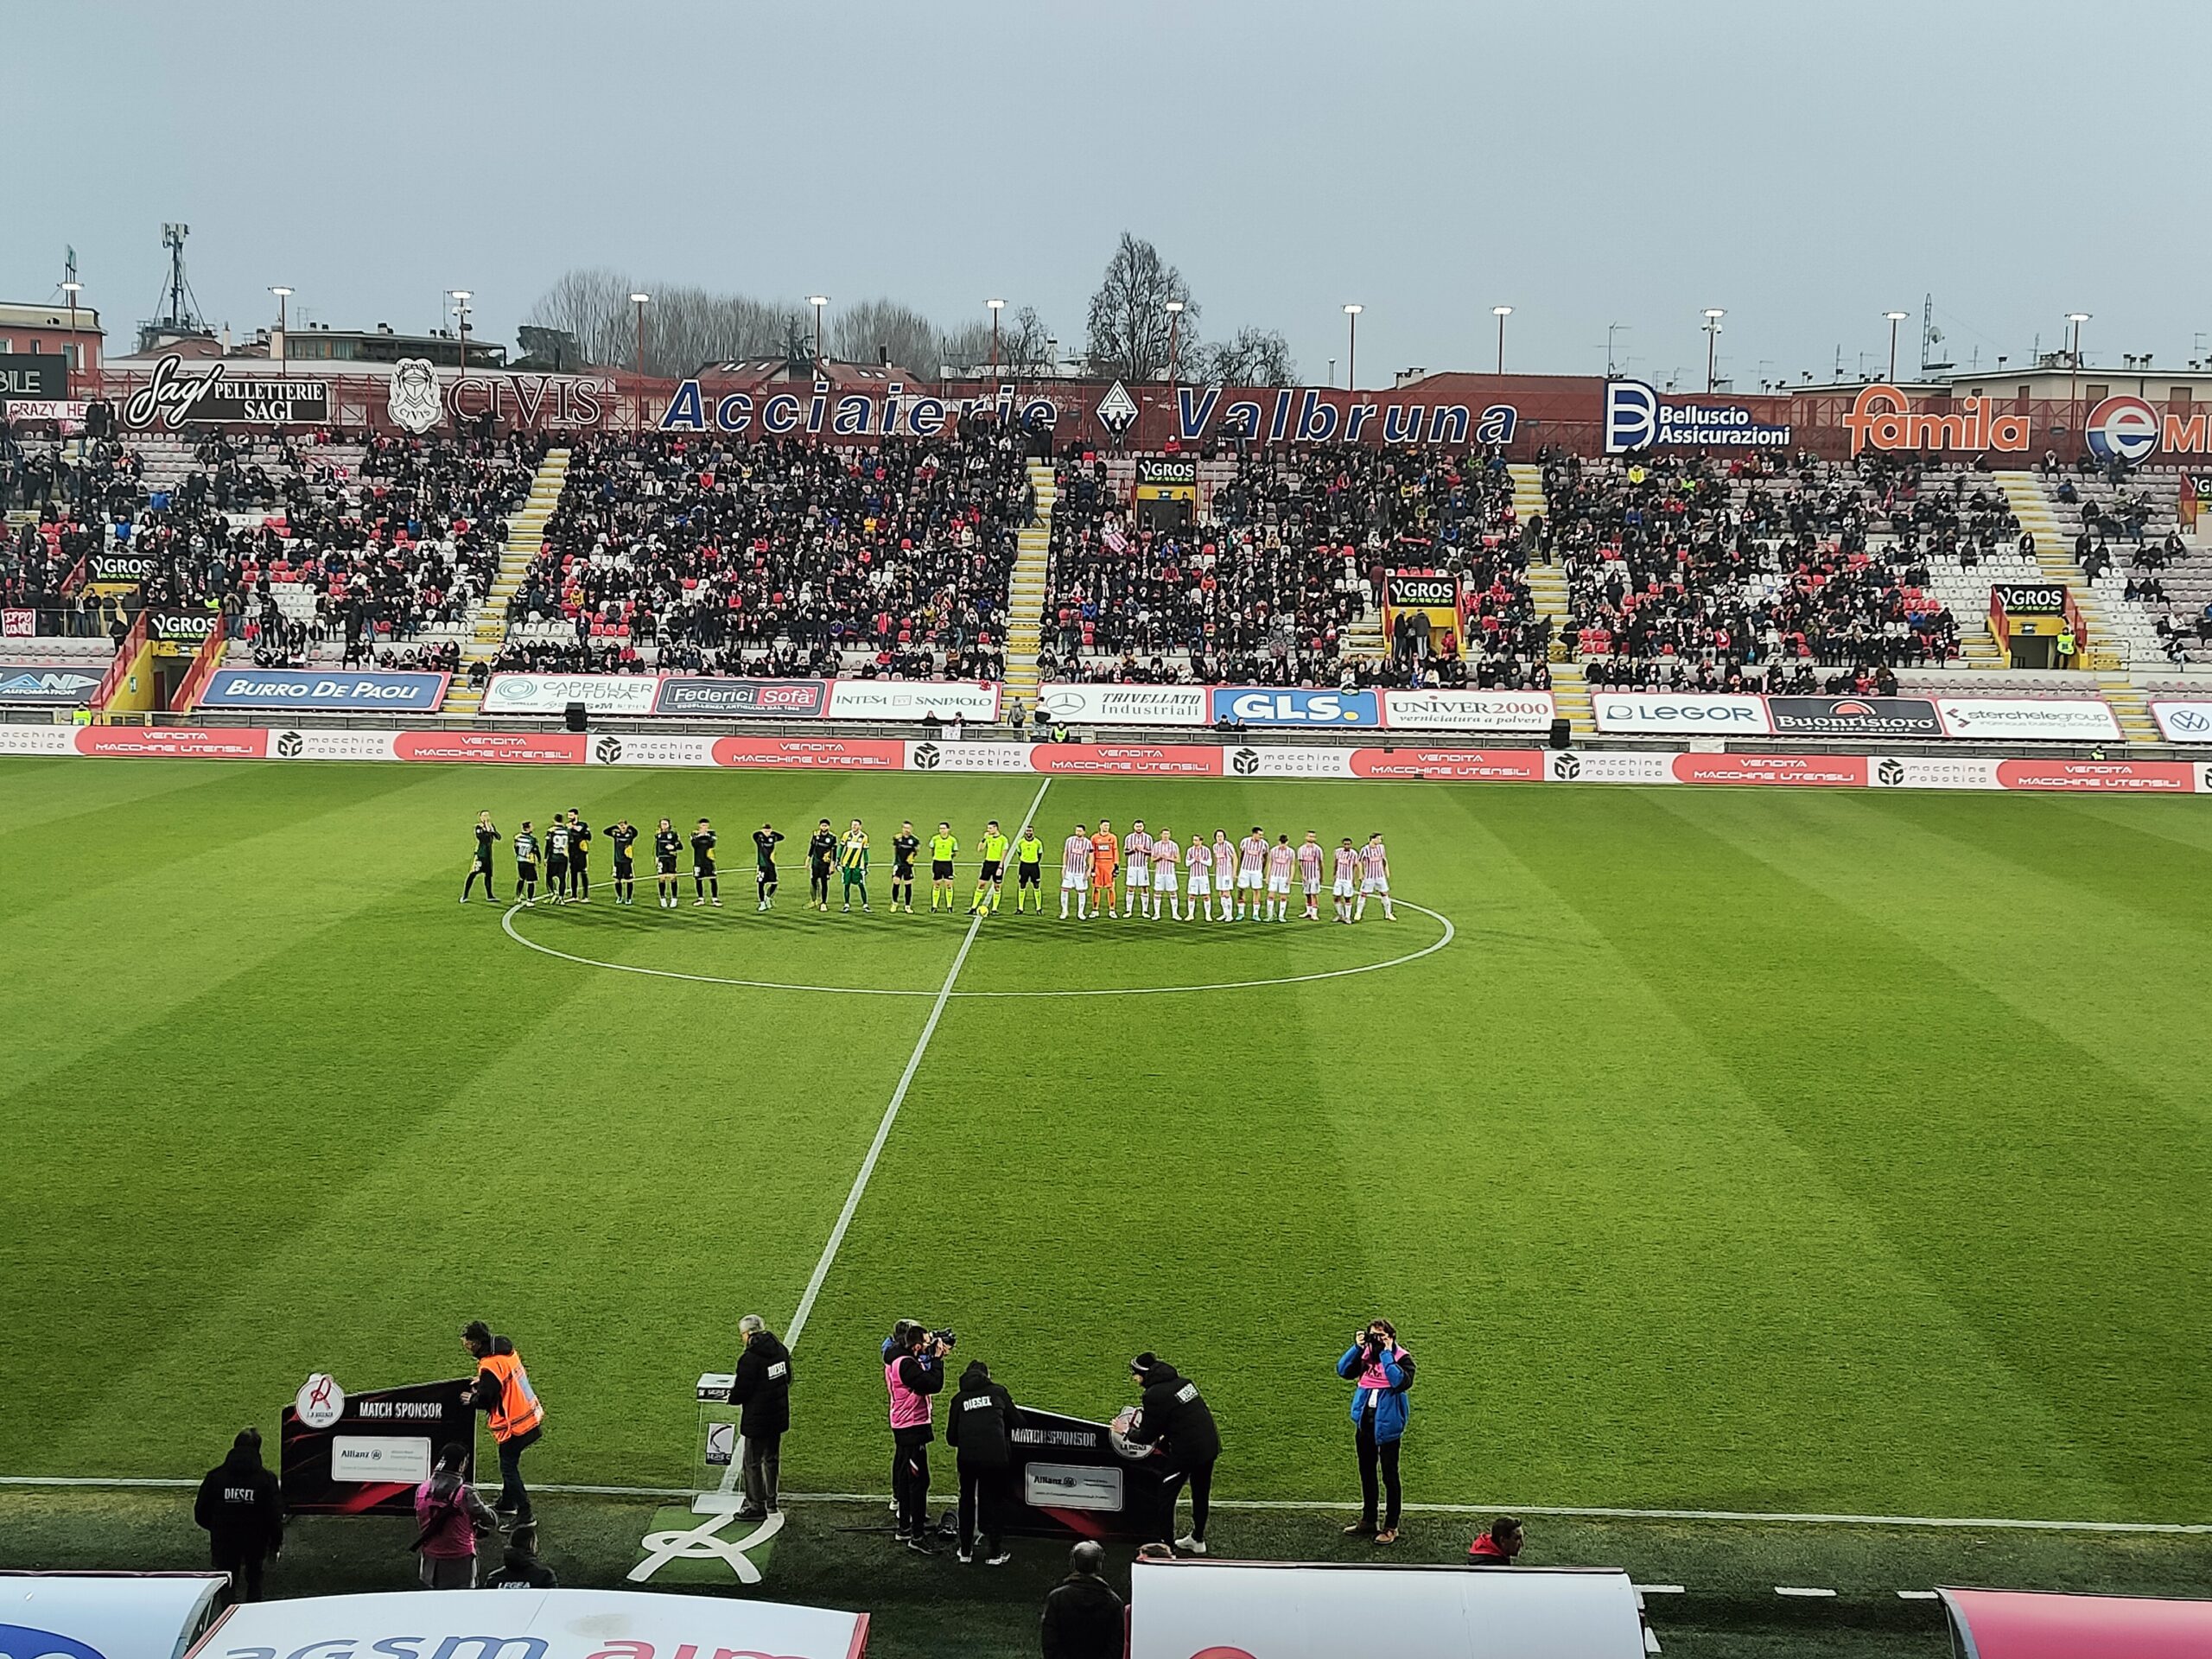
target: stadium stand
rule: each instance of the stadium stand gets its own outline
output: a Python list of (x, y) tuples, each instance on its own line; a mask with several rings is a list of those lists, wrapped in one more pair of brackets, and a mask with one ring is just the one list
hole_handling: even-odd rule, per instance
[[(1249, 682), (1264, 683), (1408, 683), (1415, 675), (1440, 683), (1522, 686), (1545, 683), (1546, 629), (1529, 593), (1516, 532), (1512, 477), (1501, 461), (1443, 449), (1320, 445), (1199, 462), (1199, 509), (1190, 530), (1178, 534), (1138, 525), (1128, 505), (1134, 462), (1068, 461), (1059, 469), (1040, 663), (1045, 677), (1093, 680)], [(1380, 626), (1382, 579), (1389, 569), (1442, 569), (1456, 575), (1479, 619), (1471, 658), (1418, 662), (1390, 649)]]
[(893, 440), (863, 451), (774, 438), (744, 444), (660, 435), (598, 438), (577, 443), (539, 556), (530, 563), (508, 604), (509, 631), (499, 665), (575, 671), (652, 668), (751, 675), (820, 674), (998, 679), (1003, 667), (1007, 592), (1020, 533), (1034, 509), (1022, 450), (1014, 437), (978, 424), (945, 440)]

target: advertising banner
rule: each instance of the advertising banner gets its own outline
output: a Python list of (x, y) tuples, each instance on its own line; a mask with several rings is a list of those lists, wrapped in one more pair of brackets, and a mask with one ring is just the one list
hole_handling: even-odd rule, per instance
[(1770, 733), (1766, 706), (1760, 697), (1747, 695), (1682, 693), (1656, 694), (1594, 690), (1590, 693), (1597, 728), (1609, 734), (1718, 736), (1764, 735)]
[(1939, 697), (1935, 700), (1945, 736), (1995, 742), (2024, 740), (2117, 742), (2123, 737), (2113, 709), (2101, 700), (2088, 698), (1968, 698)]
[(1869, 760), (1864, 755), (1755, 755), (1686, 753), (1672, 756), (1671, 765), (1676, 781), (1688, 784), (1864, 787), (1869, 783)]
[(1351, 758), (1355, 751), (1338, 747), (1289, 746), (1268, 747), (1245, 745), (1225, 751), (1225, 772), (1232, 777), (1347, 779), (1352, 777)]
[(162, 560), (155, 555), (120, 550), (92, 553), (86, 560), (86, 579), (89, 583), (119, 586), (136, 586), (153, 578), (160, 570)]
[(1457, 612), (1460, 596), (1458, 579), (1450, 574), (1421, 571), (1391, 571), (1385, 574), (1384, 601), (1387, 606), (1410, 608), (1438, 608)]
[(270, 733), (260, 728), (199, 729), (195, 728), (122, 727), (78, 727), (71, 732), (77, 753), (93, 757), (262, 759), (267, 755)]
[(1547, 780), (1556, 783), (1606, 783), (1643, 785), (1669, 785), (1680, 781), (1673, 772), (1673, 753), (1651, 751), (1580, 751), (1567, 750), (1550, 753), (1546, 767)]
[(0, 1593), (9, 1611), (0, 1630), (0, 1651), (18, 1659), (180, 1659), (217, 1618), (228, 1585), (226, 1574), (212, 1572), (99, 1573), (71, 1572), (44, 1573), (11, 1570), (0, 1573)]
[(180, 355), (172, 353), (157, 360), (146, 384), (132, 391), (118, 411), (122, 425), (130, 429), (164, 428), (228, 423), (262, 426), (327, 424), (329, 418), (329, 386), (325, 379), (234, 373), (226, 363), (214, 362), (188, 374)]
[(73, 755), (79, 753), (74, 743), (75, 729), (66, 726), (43, 726), (0, 722), (0, 755)]
[(1998, 780), (2007, 790), (2119, 793), (2177, 793), (2195, 791), (2196, 768), (2188, 762), (2137, 760), (2086, 760), (2011, 759), (1998, 763)]
[(220, 630), (222, 620), (219, 613), (201, 608), (186, 609), (162, 607), (149, 608), (146, 613), (147, 637), (158, 644), (191, 646), (195, 649)]
[(81, 428), (88, 412), (88, 402), (83, 399), (8, 399), (4, 413), (13, 422), (50, 422), (59, 423), (66, 432)]
[(735, 735), (715, 739), (711, 750), (715, 765), (725, 767), (754, 767), (793, 770), (894, 771), (904, 769), (906, 746), (899, 740), (868, 740), (761, 738)]
[(932, 713), (943, 722), (957, 715), (969, 724), (995, 722), (998, 717), (1001, 689), (994, 683), (912, 681), (880, 679), (839, 679), (829, 683), (828, 717), (834, 719), (919, 721)]
[(399, 759), (398, 742), (402, 734), (388, 730), (354, 730), (330, 728), (276, 729), (269, 743), (269, 758), (287, 760), (392, 761)]
[(1782, 696), (1765, 698), (1770, 729), (1777, 735), (1795, 735), (1939, 738), (1946, 734), (1931, 699), (1909, 696), (1882, 697)]
[(1980, 757), (1936, 757), (1907, 756), (1872, 758), (1868, 781), (1877, 788), (1963, 790), (1997, 790), (2004, 787), (1999, 777), (1999, 760)]
[(1389, 749), (1362, 748), (1351, 751), (1351, 771), (1354, 777), (1377, 779), (1523, 782), (1543, 781), (1543, 750), (1533, 749), (1489, 750), (1427, 747), (1402, 745)]
[(442, 703), (450, 677), (443, 672), (398, 671), (331, 673), (308, 670), (239, 669), (217, 669), (197, 699), (200, 708), (336, 711), (385, 710), (435, 713)]
[(61, 353), (17, 353), (0, 350), (0, 405), (6, 405), (10, 416), (22, 416), (21, 400), (54, 401), (67, 397), (67, 359)]
[(1052, 744), (1033, 745), (1031, 762), (1034, 772), (1059, 776), (1221, 777), (1224, 772), (1224, 753), (1218, 746), (1117, 744)]
[(585, 734), (487, 732), (469, 730), (449, 732), (404, 732), (395, 734), (394, 757), (405, 761), (584, 765), (588, 739)]
[(747, 1599), (606, 1590), (487, 1588), (428, 1595), (414, 1591), (286, 1599), (233, 1606), (193, 1652), (193, 1659), (270, 1659), (273, 1655), (405, 1656), (416, 1659), (683, 1659), (714, 1654), (740, 1659), (861, 1659), (867, 1648), (868, 1615)]
[(2063, 582), (2009, 582), (1993, 584), (1991, 594), (1993, 603), (2001, 604), (2007, 613), (2013, 615), (2059, 615), (2066, 611), (2069, 591)]
[(1213, 721), (1244, 726), (1334, 728), (1380, 727), (1381, 718), (1378, 695), (1374, 691), (1217, 686), (1209, 689), (1211, 715)]
[(561, 715), (570, 702), (581, 702), (592, 715), (642, 716), (654, 713), (661, 683), (658, 677), (504, 673), (492, 675), (480, 705), (483, 714)]
[(1387, 689), (1381, 692), (1383, 726), (1393, 730), (1451, 732), (1547, 732), (1557, 713), (1554, 698), (1549, 691), (1510, 691), (1445, 689), (1432, 690)]
[(2164, 699), (2152, 702), (2150, 710), (2162, 734), (2171, 742), (2198, 744), (2212, 743), (2212, 700)]
[(1650, 448), (1742, 449), (1790, 448), (1792, 427), (1760, 421), (1743, 404), (1713, 399), (1666, 398), (1649, 383), (1618, 377), (1605, 382), (1604, 406), (1604, 448), (1609, 455)]
[(821, 716), (826, 704), (826, 683), (819, 680), (779, 680), (704, 677), (671, 677), (662, 680), (652, 712), (664, 715), (703, 718), (765, 718), (810, 719)]
[(711, 767), (716, 764), (714, 754), (715, 738), (709, 735), (683, 735), (626, 733), (619, 734), (601, 734), (591, 741), (588, 753), (591, 764), (677, 767)]
[(1139, 1562), (1133, 1572), (1128, 1659), (1274, 1659), (1278, 1656), (1357, 1653), (1376, 1647), (1376, 1632), (1387, 1625), (1390, 1659), (1640, 1659), (1646, 1650), (1638, 1592), (1625, 1572), (1616, 1568), (1516, 1568), (1508, 1571), (1470, 1571), (1461, 1567), (1322, 1566), (1252, 1562)]
[(0, 663), (0, 704), (71, 707), (91, 701), (105, 678), (105, 667), (88, 665), (11, 662)]
[(1039, 715), (1067, 723), (1147, 727), (1203, 727), (1211, 721), (1208, 687), (1195, 685), (1152, 685), (1075, 683), (1040, 685), (1036, 705)]
[(466, 1402), (473, 1377), (349, 1393), (326, 1373), (310, 1376), (281, 1414), (280, 1479), (285, 1509), (289, 1514), (386, 1515), (412, 1517), (414, 1489), (429, 1476), (432, 1449), (453, 1442), (472, 1450), (474, 1444), (474, 1408)]
[(1032, 745), (1023, 742), (956, 742), (931, 740), (906, 743), (905, 766), (914, 771), (941, 771), (969, 773), (1028, 773), (1032, 772)]

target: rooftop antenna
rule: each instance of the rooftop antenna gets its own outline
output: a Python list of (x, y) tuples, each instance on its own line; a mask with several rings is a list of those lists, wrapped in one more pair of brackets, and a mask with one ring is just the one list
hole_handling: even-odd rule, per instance
[(1942, 333), (1932, 321), (1932, 291), (1924, 295), (1921, 352), (1921, 370), (1924, 378), (1930, 372), (1947, 371), (1955, 367), (1955, 363), (1947, 360), (1937, 360), (1936, 354), (1944, 338)]
[(150, 350), (163, 339), (213, 337), (196, 310), (196, 300), (185, 273), (184, 246), (191, 227), (181, 222), (165, 222), (162, 226), (162, 243), (169, 256), (169, 270), (161, 302), (164, 314), (140, 327), (140, 350)]

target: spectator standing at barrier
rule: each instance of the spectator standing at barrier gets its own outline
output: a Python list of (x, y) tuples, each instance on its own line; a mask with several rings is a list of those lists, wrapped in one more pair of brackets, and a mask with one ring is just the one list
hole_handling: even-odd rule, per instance
[(434, 1590), (473, 1589), (475, 1583), (478, 1530), (496, 1531), (497, 1520), (467, 1482), (461, 1472), (467, 1460), (467, 1450), (457, 1441), (442, 1448), (433, 1474), (416, 1488), (414, 1503), (419, 1529), (412, 1548), (419, 1554), (423, 1587)]
[(741, 1518), (757, 1521), (779, 1510), (779, 1441), (789, 1427), (789, 1396), (791, 1382), (791, 1359), (787, 1349), (756, 1314), (747, 1314), (740, 1322), (746, 1346), (735, 1367), (731, 1399), (740, 1408), (739, 1433), (744, 1443), (740, 1462), (743, 1503), (738, 1512)]
[(194, 1506), (194, 1522), (209, 1534), (212, 1564), (215, 1569), (231, 1574), (233, 1600), (255, 1601), (261, 1598), (264, 1563), (276, 1560), (283, 1543), (284, 1519), (279, 1482), (262, 1462), (259, 1431), (250, 1427), (239, 1431), (224, 1462), (208, 1472), (200, 1485)]
[(1497, 1517), (1488, 1529), (1470, 1544), (1467, 1559), (1470, 1566), (1486, 1567), (1510, 1567), (1523, 1547), (1525, 1540), (1522, 1522), (1510, 1515)]
[(1004, 1487), (1012, 1458), (1018, 1410), (1008, 1389), (993, 1381), (985, 1363), (979, 1359), (969, 1363), (948, 1411), (946, 1444), (955, 1451), (958, 1479), (958, 1558), (964, 1565), (980, 1553), (988, 1567), (1004, 1566), (1013, 1558), (1000, 1539), (1005, 1502)]
[(889, 1402), (889, 1423), (893, 1437), (893, 1497), (897, 1506), (896, 1539), (917, 1553), (930, 1554), (925, 1538), (930, 1477), (926, 1448), (934, 1437), (932, 1421), (934, 1397), (944, 1387), (944, 1357), (950, 1345), (944, 1338), (918, 1324), (906, 1325), (903, 1347), (887, 1361), (885, 1373)]
[(1140, 1410), (1126, 1435), (1132, 1442), (1159, 1446), (1166, 1459), (1163, 1479), (1161, 1526), (1164, 1536), (1173, 1536), (1174, 1511), (1180, 1491), (1187, 1482), (1192, 1499), (1192, 1520), (1190, 1532), (1174, 1540), (1174, 1548), (1187, 1554), (1205, 1555), (1212, 1471), (1222, 1446), (1217, 1427), (1197, 1386), (1171, 1365), (1147, 1351), (1131, 1361), (1131, 1371), (1144, 1385)]
[(463, 1345), (480, 1364), (477, 1377), (463, 1402), (472, 1408), (485, 1410), (496, 1443), (503, 1484), (494, 1508), (510, 1524), (521, 1525), (531, 1519), (531, 1506), (520, 1470), (520, 1456), (542, 1438), (544, 1411), (518, 1355), (509, 1338), (494, 1335), (482, 1320), (474, 1320), (463, 1328)]
[(1106, 1556), (1101, 1545), (1086, 1540), (1074, 1546), (1070, 1555), (1070, 1573), (1047, 1594), (1039, 1624), (1043, 1659), (1121, 1659), (1127, 1647), (1125, 1604), (1102, 1576)]
[[(1370, 1536), (1379, 1548), (1395, 1543), (1402, 1509), (1399, 1455), (1411, 1408), (1408, 1395), (1414, 1377), (1414, 1358), (1396, 1343), (1394, 1326), (1386, 1319), (1371, 1320), (1337, 1363), (1338, 1374), (1356, 1384), (1351, 1408), (1362, 1491), (1362, 1506), (1359, 1522), (1344, 1529), (1346, 1536)], [(1383, 1500), (1378, 1526), (1378, 1470)]]

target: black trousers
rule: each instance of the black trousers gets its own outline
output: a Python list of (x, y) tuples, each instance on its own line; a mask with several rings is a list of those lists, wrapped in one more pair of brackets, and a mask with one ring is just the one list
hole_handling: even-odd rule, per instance
[(211, 1541), (211, 1560), (214, 1569), (229, 1573), (232, 1580), (232, 1599), (235, 1602), (257, 1602), (262, 1598), (265, 1555), (262, 1549), (232, 1541), (220, 1537), (212, 1537)]
[(530, 1499), (522, 1478), (520, 1465), (521, 1454), (542, 1439), (542, 1427), (535, 1427), (530, 1430), (498, 1442), (498, 1460), (502, 1479), (501, 1490), (494, 1506), (498, 1511), (512, 1514), (518, 1520), (527, 1520), (531, 1513)]
[(1371, 1415), (1363, 1417), (1357, 1431), (1356, 1442), (1362, 1491), (1361, 1526), (1374, 1529), (1377, 1520), (1378, 1470), (1385, 1505), (1380, 1528), (1384, 1530), (1395, 1530), (1400, 1523), (1402, 1498), (1399, 1469), (1400, 1440), (1376, 1441)]
[(1161, 1542), (1173, 1542), (1175, 1508), (1180, 1493), (1187, 1482), (1192, 1503), (1192, 1517), (1190, 1536), (1201, 1544), (1205, 1541), (1210, 1511), (1211, 1484), (1215, 1459), (1185, 1465), (1171, 1453), (1162, 1487)]
[(767, 1513), (777, 1512), (779, 1503), (780, 1433), (746, 1437), (741, 1459), (741, 1479), (747, 1508)]
[(898, 1532), (903, 1535), (920, 1537), (926, 1530), (930, 1476), (928, 1459), (929, 1431), (927, 1427), (893, 1429), (893, 1496), (898, 1505)]
[(974, 1464), (963, 1460), (957, 1465), (959, 1483), (958, 1508), (959, 1544), (963, 1551), (972, 1551), (980, 1535), (984, 1555), (995, 1555), (999, 1551), (1007, 1472), (1004, 1466)]

